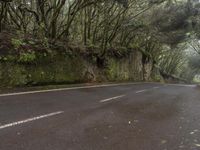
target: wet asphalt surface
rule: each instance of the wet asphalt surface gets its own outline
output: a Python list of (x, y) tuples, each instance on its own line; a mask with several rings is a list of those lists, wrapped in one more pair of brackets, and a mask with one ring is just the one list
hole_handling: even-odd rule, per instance
[[(200, 150), (200, 88), (193, 86), (187, 86), (167, 85), (152, 83), (115, 86), (73, 90), (52, 92), (21, 95), (0, 97), (0, 127), (4, 125), (30, 118), (59, 111), (64, 111), (61, 114), (1, 129), (0, 130), (0, 150)], [(100, 101), (118, 96), (123, 95), (125, 96), (104, 102)]]

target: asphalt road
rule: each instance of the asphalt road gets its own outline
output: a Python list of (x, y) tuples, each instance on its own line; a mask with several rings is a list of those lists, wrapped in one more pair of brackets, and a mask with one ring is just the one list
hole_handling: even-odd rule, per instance
[(0, 95), (0, 150), (180, 150), (200, 150), (200, 89), (194, 86), (184, 85), (168, 85), (153, 83), (143, 83), (141, 84), (132, 84), (112, 85), (95, 87), (64, 89), (45, 91), (41, 91), (18, 93)]

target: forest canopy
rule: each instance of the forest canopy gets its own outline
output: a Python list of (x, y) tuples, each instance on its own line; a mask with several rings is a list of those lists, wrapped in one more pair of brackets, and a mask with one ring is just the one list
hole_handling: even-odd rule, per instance
[[(98, 49), (97, 57), (104, 60), (112, 48), (114, 54), (120, 55), (131, 49), (135, 49), (141, 51), (143, 54), (144, 63), (150, 59), (152, 59), (155, 64), (159, 66), (162, 71), (168, 74), (173, 74), (191, 81), (198, 72), (199, 74), (200, 66), (195, 64), (200, 64), (199, 59), (192, 60), (193, 57), (198, 58), (200, 51), (199, 41), (200, 35), (200, 17), (200, 4), (198, 0), (0, 0), (0, 32), (7, 31), (19, 33), (25, 37), (30, 36), (47, 43), (48, 45), (53, 45), (59, 42), (64, 44), (70, 45), (72, 44), (81, 47), (94, 47)], [(192, 75), (187, 75), (188, 70), (192, 70)]]

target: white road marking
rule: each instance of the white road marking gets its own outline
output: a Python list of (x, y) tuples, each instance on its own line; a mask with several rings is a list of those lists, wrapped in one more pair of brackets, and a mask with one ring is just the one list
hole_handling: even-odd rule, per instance
[(125, 95), (122, 95), (118, 96), (106, 99), (99, 101), (101, 103), (106, 102), (117, 99), (127, 96)]
[[(107, 87), (118, 86), (127, 85), (131, 85), (146, 84), (151, 84), (151, 82), (138, 82), (136, 83), (129, 83), (113, 84), (107, 84), (101, 85), (85, 86), (76, 87), (66, 88), (51, 89), (47, 90), (40, 90), (32, 91), (22, 92), (12, 93), (0, 94), (0, 97), (2, 97), (15, 96), (22, 95), (34, 94), (41, 93), (45, 93), (52, 92), (65, 91), (70, 90), (85, 89), (96, 88)], [(192, 85), (176, 84), (166, 84), (165, 86), (173, 85), (176, 86), (193, 87), (196, 87), (196, 85)]]
[(161, 87), (152, 87), (154, 88), (146, 89), (134, 92), (137, 94), (149, 91), (155, 89), (159, 89)]
[(84, 89), (96, 88), (107, 87), (117, 86), (126, 85), (130, 85), (145, 84), (149, 82), (139, 83), (139, 82), (137, 83), (129, 83), (113, 84), (98, 85), (90, 86), (84, 86), (78, 87), (64, 88), (54, 89), (44, 90), (30, 91), (24, 92), (10, 93), (4, 94), (0, 94), (0, 97), (14, 96), (21, 95), (35, 94), (40, 93), (54, 92), (63, 91), (71, 90)]
[(145, 90), (136, 91), (135, 93), (137, 94), (142, 93), (148, 91), (147, 89), (143, 89)]
[(198, 85), (193, 85), (181, 84), (166, 84), (166, 86), (171, 86), (169, 85), (173, 86), (186, 87), (196, 87)]
[(26, 123), (31, 122), (36, 120), (40, 120), (41, 119), (50, 117), (64, 113), (64, 111), (59, 111), (57, 112), (56, 112), (48, 114), (35, 117), (23, 120), (11, 123), (0, 126), (0, 130), (11, 127)]
[(153, 87), (153, 89), (159, 89), (161, 87)]

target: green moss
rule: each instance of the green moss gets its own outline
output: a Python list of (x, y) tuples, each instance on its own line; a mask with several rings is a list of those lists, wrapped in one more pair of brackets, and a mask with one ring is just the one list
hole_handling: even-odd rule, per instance
[[(108, 61), (108, 67), (104, 68), (99, 68), (92, 63), (90, 60), (85, 61), (83, 57), (77, 55), (73, 57), (64, 55), (56, 55), (48, 55), (45, 57), (39, 57), (27, 55), (23, 55), (23, 60), (21, 57), (21, 62), (16, 62), (16, 61), (12, 63), (7, 61), (2, 61), (0, 64), (0, 87), (11, 87), (33, 85), (39, 85), (58, 84), (75, 83), (95, 81), (100, 81), (98, 82), (107, 81), (128, 81), (126, 80), (139, 81), (142, 77), (142, 72), (137, 68), (140, 68), (139, 63), (134, 58), (136, 57), (123, 58), (125, 59), (109, 58)], [(88, 80), (86, 74), (88, 70), (88, 67), (94, 77), (94, 80)], [(156, 72), (155, 73), (153, 80), (159, 80)], [(30, 62), (32, 61), (36, 63), (23, 63), (26, 62)], [(11, 60), (13, 58), (5, 57)]]
[(0, 68), (1, 70), (0, 77), (1, 75), (0, 79), (1, 85), (0, 83), (1, 88), (3, 86), (20, 86), (25, 85), (27, 84), (26, 71), (24, 67), (24, 66), (14, 64), (10, 63), (3, 63)]
[(16, 49), (21, 48), (19, 47), (26, 44), (22, 41), (24, 40), (12, 38), (11, 41), (11, 43), (14, 47)]
[(27, 63), (32, 62), (36, 60), (36, 55), (34, 51), (33, 52), (23, 53), (21, 53), (19, 58), (18, 61), (19, 62), (23, 63)]
[(109, 62), (109, 66), (107, 70), (107, 75), (109, 80), (117, 80), (118, 78), (118, 66), (117, 62), (113, 59), (112, 58)]
[(107, 70), (107, 76), (109, 80), (114, 81), (126, 81), (131, 79), (132, 74), (130, 74), (129, 62), (125, 59), (110, 59), (109, 62), (109, 66)]
[[(32, 65), (30, 68), (30, 64), (28, 67), (27, 65), (27, 70), (29, 73), (28, 78), (28, 82), (33, 85), (46, 84), (52, 83), (50, 84), (57, 83), (74, 83), (78, 81), (82, 80), (82, 76), (83, 68), (84, 68), (83, 63), (81, 59), (77, 62), (77, 58), (72, 59), (67, 57), (59, 56), (54, 61), (54, 62), (49, 61), (44, 64)], [(45, 64), (48, 63), (48, 65)]]

